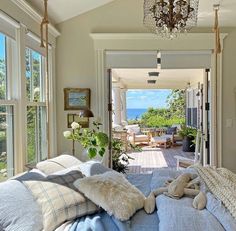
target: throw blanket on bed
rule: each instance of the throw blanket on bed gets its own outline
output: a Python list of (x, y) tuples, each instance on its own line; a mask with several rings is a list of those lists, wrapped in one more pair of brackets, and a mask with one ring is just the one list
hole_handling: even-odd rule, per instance
[(224, 168), (213, 169), (212, 167), (203, 167), (199, 165), (196, 165), (192, 168), (196, 169), (199, 175), (205, 183), (211, 192), (221, 201), (222, 201), (225, 206), (230, 212), (232, 216), (236, 219), (236, 193), (235, 195), (236, 187), (236, 175), (230, 171)]

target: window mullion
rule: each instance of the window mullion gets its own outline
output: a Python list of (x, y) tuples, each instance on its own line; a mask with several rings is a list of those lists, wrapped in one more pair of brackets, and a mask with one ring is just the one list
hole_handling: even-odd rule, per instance
[(40, 118), (39, 114), (40, 108), (41, 107), (37, 106), (36, 113), (36, 137), (37, 140), (36, 145), (37, 146), (36, 149), (37, 151), (36, 152), (37, 162), (41, 161), (40, 146), (40, 128), (39, 124), (40, 122)]
[(45, 102), (44, 95), (45, 95), (44, 92), (44, 72), (43, 61), (43, 57), (41, 57), (40, 60), (40, 100), (41, 102)]
[(29, 56), (30, 68), (30, 100), (32, 103), (33, 99), (33, 91), (34, 87), (33, 86), (33, 61), (32, 52), (33, 51), (29, 50), (30, 54)]
[(17, 148), (17, 152), (15, 158), (16, 162), (15, 160), (16, 165), (15, 167), (16, 171), (15, 172), (16, 174), (24, 171), (24, 166), (26, 162), (27, 144), (27, 138), (28, 137), (23, 134), (27, 134), (27, 129), (26, 131), (27, 123), (27, 116), (26, 109), (27, 111), (26, 102), (26, 80), (25, 73), (26, 69), (25, 56), (25, 35), (26, 29), (25, 27), (21, 25), (20, 28), (16, 29), (16, 35), (17, 57), (17, 74), (14, 78), (14, 82), (17, 87), (17, 91), (18, 107), (17, 105), (15, 116), (16, 116), (15, 121), (16, 121), (15, 126), (15, 133), (17, 138), (15, 143)]

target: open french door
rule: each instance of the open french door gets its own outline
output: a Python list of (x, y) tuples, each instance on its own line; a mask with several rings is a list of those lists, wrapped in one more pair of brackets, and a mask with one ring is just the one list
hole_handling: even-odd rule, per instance
[(202, 95), (201, 97), (202, 99), (202, 124), (203, 142), (203, 165), (207, 165), (210, 164), (210, 127), (211, 123), (210, 100), (210, 69), (205, 69), (204, 75), (204, 79), (201, 91)]

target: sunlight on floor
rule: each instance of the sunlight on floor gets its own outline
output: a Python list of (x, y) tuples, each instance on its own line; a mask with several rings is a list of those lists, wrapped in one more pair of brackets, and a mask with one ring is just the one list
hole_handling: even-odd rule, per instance
[(168, 165), (163, 154), (162, 150), (159, 148), (144, 148), (142, 152), (138, 152), (130, 154), (131, 157), (135, 159), (134, 160), (130, 160), (130, 166), (134, 166), (141, 165), (143, 169), (144, 168), (157, 168), (168, 167)]
[(172, 168), (176, 168), (176, 164), (177, 164), (176, 158), (173, 156), (177, 155), (182, 156), (188, 158), (192, 158), (194, 157), (193, 153), (183, 152), (181, 146), (175, 146), (177, 147), (172, 147), (167, 149), (161, 148), (159, 148), (143, 147), (141, 152), (137, 152), (129, 153), (129, 157), (130, 156), (135, 159), (134, 160), (130, 160), (129, 168), (129, 172), (132, 173), (150, 173), (156, 169), (161, 168), (169, 167)]

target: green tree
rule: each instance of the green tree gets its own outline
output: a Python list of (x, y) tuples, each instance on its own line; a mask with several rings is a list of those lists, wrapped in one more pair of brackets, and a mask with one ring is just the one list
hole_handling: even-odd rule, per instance
[(184, 118), (185, 118), (186, 100), (185, 102), (186, 95), (186, 91), (181, 89), (174, 89), (176, 90), (172, 90), (171, 94), (167, 97), (167, 102), (166, 100), (169, 110), (169, 114), (170, 112), (171, 117)]
[(168, 106), (167, 108), (160, 108), (162, 109), (157, 108), (157, 109), (153, 108), (149, 108), (147, 112), (142, 115), (140, 123), (144, 126), (153, 127), (166, 127), (171, 126), (174, 124), (181, 124), (185, 123), (185, 90), (172, 90), (170, 94), (167, 98), (166, 102)]
[(6, 65), (4, 59), (0, 59), (0, 99), (5, 99), (6, 95)]

